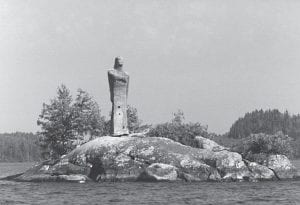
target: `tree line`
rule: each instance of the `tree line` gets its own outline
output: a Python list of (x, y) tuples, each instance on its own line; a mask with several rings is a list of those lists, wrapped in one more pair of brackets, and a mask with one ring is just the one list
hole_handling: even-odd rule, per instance
[(14, 132), (16, 133), (4, 133), (0, 134), (0, 162), (14, 162), (35, 161), (40, 161), (41, 159), (41, 155), (42, 151), (40, 146), (39, 145), (39, 139), (37, 135), (32, 133)]
[(262, 109), (260, 110), (256, 110), (252, 112), (246, 113), (244, 117), (240, 118), (231, 126), (228, 136), (232, 138), (243, 138), (247, 137), (252, 133), (259, 133), (274, 134), (279, 131), (281, 131), (285, 134), (295, 139), (300, 138), (300, 115), (291, 115), (287, 110), (283, 113), (276, 109), (263, 111)]
[(224, 138), (229, 137), (229, 141), (233, 139), (237, 139), (239, 141), (248, 138), (252, 134), (256, 134), (263, 133), (267, 135), (272, 135), (277, 136), (277, 133), (281, 133), (291, 138), (291, 146), (293, 150), (293, 156), (300, 157), (300, 115), (291, 115), (287, 110), (282, 114), (278, 109), (268, 110), (261, 110), (257, 110), (245, 114), (244, 117), (238, 119), (231, 127), (228, 133)]

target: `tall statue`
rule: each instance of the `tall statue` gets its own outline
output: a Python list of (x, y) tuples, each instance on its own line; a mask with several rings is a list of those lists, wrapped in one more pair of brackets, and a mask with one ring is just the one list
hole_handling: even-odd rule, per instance
[(129, 75), (125, 72), (123, 70), (123, 58), (121, 57), (116, 57), (115, 60), (114, 69), (112, 69), (108, 71), (108, 75), (110, 91), (110, 98), (112, 103), (111, 124), (111, 131), (113, 136), (119, 136), (128, 135), (129, 133), (127, 123), (127, 99), (128, 95)]

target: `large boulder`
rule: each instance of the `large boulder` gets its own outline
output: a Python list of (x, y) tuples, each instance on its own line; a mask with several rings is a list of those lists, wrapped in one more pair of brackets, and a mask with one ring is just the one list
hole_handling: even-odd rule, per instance
[(216, 167), (224, 180), (234, 180), (232, 181), (239, 180), (248, 179), (252, 176), (251, 175), (250, 171), (244, 162), (241, 155), (238, 153), (228, 151), (224, 150), (224, 151), (217, 152), (215, 153), (216, 157)]
[(189, 147), (169, 139), (154, 137), (114, 137), (107, 136), (97, 138), (75, 149), (71, 152), (60, 159), (55, 161), (46, 161), (20, 175), (16, 176), (15, 180), (24, 181), (77, 181), (81, 182), (90, 179), (94, 181), (174, 181), (178, 180), (191, 181), (232, 181), (273, 179), (271, 172), (266, 166), (253, 164), (245, 163), (240, 154), (224, 150), (216, 152), (209, 149), (202, 149)]
[(276, 175), (279, 179), (289, 179), (296, 178), (297, 176), (297, 170), (292, 164), (288, 158), (284, 155), (269, 155), (266, 160), (264, 164), (265, 165), (270, 169), (274, 171)]
[(139, 176), (138, 180), (145, 181), (174, 181), (178, 179), (177, 168), (174, 166), (166, 164), (160, 163), (153, 163), (145, 169), (145, 171)]
[(251, 173), (251, 178), (255, 180), (273, 180), (277, 179), (273, 171), (267, 167), (259, 164), (255, 162), (251, 162), (247, 160), (244, 160)]
[(274, 172), (275, 176), (279, 179), (288, 179), (299, 178), (299, 175), (296, 168), (293, 165), (289, 159), (285, 155), (275, 154), (264, 154), (266, 153), (252, 154), (250, 153), (246, 158), (250, 160), (266, 167)]

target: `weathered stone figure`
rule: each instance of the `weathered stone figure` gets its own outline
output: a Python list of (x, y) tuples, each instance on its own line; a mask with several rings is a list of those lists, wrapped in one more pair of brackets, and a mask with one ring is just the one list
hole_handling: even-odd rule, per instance
[(123, 61), (122, 57), (116, 57), (115, 60), (114, 69), (112, 69), (108, 71), (108, 75), (110, 90), (110, 95), (112, 104), (111, 127), (111, 131), (113, 135), (113, 136), (117, 136), (128, 135), (129, 133), (127, 125), (127, 98), (128, 94), (129, 76), (126, 72), (123, 71)]

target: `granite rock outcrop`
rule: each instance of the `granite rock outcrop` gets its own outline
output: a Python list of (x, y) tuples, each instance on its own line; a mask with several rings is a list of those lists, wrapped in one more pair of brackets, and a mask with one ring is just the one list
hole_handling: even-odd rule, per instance
[(233, 152), (227, 150), (215, 151), (208, 149), (195, 148), (187, 146), (166, 138), (150, 137), (116, 137), (107, 136), (97, 138), (75, 149), (68, 154), (57, 160), (46, 161), (15, 177), (14, 180), (21, 181), (75, 181), (82, 182), (90, 180), (95, 181), (174, 181), (182, 180), (183, 181), (250, 181), (288, 179), (297, 177), (295, 173), (290, 171), (293, 167), (286, 157), (271, 157), (266, 165), (262, 165), (255, 162), (251, 162), (243, 159), (239, 153)]

